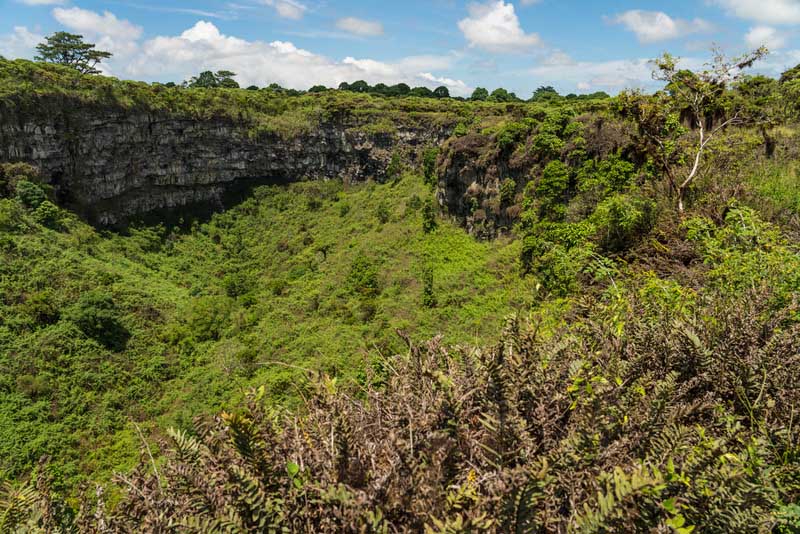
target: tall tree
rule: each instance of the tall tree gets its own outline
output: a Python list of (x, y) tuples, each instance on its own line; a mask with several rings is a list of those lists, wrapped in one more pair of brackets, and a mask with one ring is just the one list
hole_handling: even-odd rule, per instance
[(98, 74), (101, 72), (95, 67), (104, 60), (112, 57), (112, 53), (95, 49), (95, 45), (84, 41), (82, 35), (68, 33), (61, 31), (45, 38), (45, 42), (39, 44), (36, 48), (39, 54), (35, 58), (36, 60), (64, 65), (74, 68), (83, 74)]

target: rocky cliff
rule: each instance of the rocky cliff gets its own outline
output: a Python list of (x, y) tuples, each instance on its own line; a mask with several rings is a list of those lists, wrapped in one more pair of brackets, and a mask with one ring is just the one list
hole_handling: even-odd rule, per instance
[(41, 105), (49, 112), (0, 106), (0, 161), (23, 161), (40, 167), (42, 178), (54, 187), (59, 202), (99, 225), (115, 225), (148, 213), (168, 209), (174, 212), (186, 207), (219, 208), (226, 198), (258, 184), (291, 182), (305, 179), (382, 180), (394, 152), (402, 154), (404, 162), (414, 163), (423, 147), (444, 142), (453, 126), (417, 120), (390, 124), (381, 128), (371, 127), (374, 119), (331, 113), (307, 127), (288, 133), (261, 128), (251, 120), (231, 117), (205, 118), (93, 105), (69, 100)]

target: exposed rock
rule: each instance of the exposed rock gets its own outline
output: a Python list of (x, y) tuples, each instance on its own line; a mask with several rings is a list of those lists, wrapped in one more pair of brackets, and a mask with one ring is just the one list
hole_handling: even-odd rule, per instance
[(115, 225), (149, 212), (199, 205), (213, 208), (221, 205), (226, 196), (258, 184), (285, 183), (307, 179), (337, 179), (351, 181), (382, 180), (394, 150), (404, 151), (412, 163), (423, 146), (442, 143), (450, 134), (450, 127), (437, 124), (396, 124), (396, 132), (371, 133), (353, 118), (333, 117), (306, 132), (288, 136), (260, 130), (247, 121), (227, 118), (205, 119), (91, 106), (75, 102), (60, 102), (41, 107), (59, 112), (53, 113), (0, 109), (0, 161), (32, 163), (40, 168), (42, 178), (54, 187), (59, 201), (98, 225)]

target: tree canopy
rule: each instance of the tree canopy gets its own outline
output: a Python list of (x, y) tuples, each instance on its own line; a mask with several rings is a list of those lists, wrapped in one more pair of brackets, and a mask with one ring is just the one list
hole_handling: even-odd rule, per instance
[(209, 71), (203, 71), (197, 76), (192, 78), (184, 83), (185, 86), (191, 88), (239, 88), (239, 84), (233, 79), (237, 73), (225, 70), (215, 72)]
[(82, 35), (59, 31), (45, 38), (45, 42), (41, 43), (36, 47), (38, 55), (34, 58), (38, 61), (54, 63), (69, 66), (84, 74), (100, 74), (100, 70), (95, 67), (104, 60), (113, 57), (110, 52), (95, 49), (95, 45), (84, 41)]

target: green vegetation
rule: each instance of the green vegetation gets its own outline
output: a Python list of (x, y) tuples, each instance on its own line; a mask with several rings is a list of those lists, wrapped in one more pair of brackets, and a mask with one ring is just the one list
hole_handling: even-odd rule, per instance
[[(67, 68), (0, 60), (0, 92), (8, 109), (29, 107), (38, 94), (63, 95), (84, 103), (166, 110), (201, 116), (199, 104), (291, 138), (326, 114), (345, 113), (360, 119), (346, 125), (385, 133), (395, 121), (433, 120), (452, 129), (453, 137), (440, 148), (422, 145), (414, 158), (391, 151), (387, 183), (303, 182), (284, 187), (261, 187), (235, 208), (180, 228), (132, 227), (123, 234), (101, 233), (55, 205), (51, 192), (28, 164), (0, 164), (0, 480), (0, 530), (256, 532), (751, 532), (800, 532), (800, 443), (796, 427), (800, 395), (800, 222), (795, 69), (773, 81), (739, 75), (762, 51), (731, 63), (720, 57), (708, 72), (677, 71), (670, 55), (656, 63), (667, 86), (655, 94), (626, 93), (612, 99), (570, 99), (542, 86), (526, 104), (504, 90), (476, 90), (472, 103), (443, 98), (373, 96), (366, 82), (294, 96), (273, 89), (171, 88), (81, 76)], [(479, 232), (492, 217), (508, 226), (504, 232)], [(457, 224), (497, 239), (478, 241)], [(101, 483), (107, 492), (84, 490), (88, 481)]]
[(46, 37), (46, 41), (36, 46), (39, 55), (35, 58), (40, 61), (60, 64), (76, 70), (83, 75), (100, 73), (96, 66), (104, 60), (113, 56), (110, 52), (97, 50), (94, 44), (83, 42), (83, 36), (60, 31)]
[[(304, 368), (355, 380), (374, 359), (400, 352), (403, 344), (394, 332), (400, 328), (419, 340), (444, 332), (448, 341), (496, 339), (506, 314), (528, 308), (535, 297), (528, 281), (519, 278), (514, 267), (519, 245), (512, 241), (478, 243), (451, 224), (437, 220), (429, 189), (420, 177), (408, 174), (387, 185), (366, 184), (345, 189), (337, 183), (298, 184), (288, 188), (262, 187), (244, 204), (186, 232), (133, 227), (127, 235), (100, 234), (42, 198), (43, 189), (30, 180), (16, 180), (17, 191), (0, 204), (0, 220), (16, 221), (12, 228), (3, 231), (0, 246), (3, 300), (0, 306), (0, 366), (4, 378), (0, 390), (0, 476), (18, 478), (33, 469), (44, 453), (52, 458), (49, 467), (57, 487), (75, 489), (86, 476), (103, 481), (116, 469), (129, 467), (136, 458), (134, 422), (148, 429), (188, 425), (193, 416), (233, 406), (246, 388), (266, 383), (273, 401), (294, 403), (306, 386)], [(37, 217), (44, 205), (54, 206), (61, 228), (54, 229)]]

